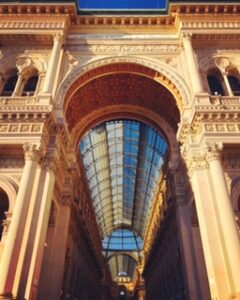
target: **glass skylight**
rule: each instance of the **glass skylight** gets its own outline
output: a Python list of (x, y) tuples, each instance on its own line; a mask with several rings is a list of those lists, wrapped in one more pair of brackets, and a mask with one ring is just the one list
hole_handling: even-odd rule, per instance
[(142, 250), (143, 242), (141, 238), (134, 232), (130, 230), (126, 229), (120, 229), (113, 231), (108, 237), (103, 240), (103, 249), (105, 252), (105, 254), (107, 257), (109, 252), (122, 251), (140, 251)]
[(143, 238), (154, 196), (155, 197), (163, 165), (168, 152), (168, 147), (165, 138), (156, 131), (153, 127), (137, 121), (129, 120), (114, 120), (102, 124), (89, 131), (83, 138), (80, 144), (80, 149), (92, 199), (101, 233), (103, 239), (107, 238), (115, 230), (122, 228), (129, 228)]

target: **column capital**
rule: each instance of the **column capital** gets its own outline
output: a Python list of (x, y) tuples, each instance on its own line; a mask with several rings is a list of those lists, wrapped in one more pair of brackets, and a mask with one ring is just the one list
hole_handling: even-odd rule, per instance
[(182, 32), (182, 39), (184, 40), (191, 41), (192, 39), (193, 33), (191, 32)]
[(25, 160), (37, 161), (41, 158), (42, 154), (42, 150), (40, 146), (40, 145), (28, 143), (24, 143), (23, 147)]
[(223, 147), (223, 144), (220, 142), (214, 142), (212, 143), (207, 143), (205, 147), (206, 151), (206, 160), (209, 162), (213, 160), (220, 160), (221, 158), (222, 151)]
[(184, 156), (186, 157), (184, 158), (187, 168), (188, 173), (190, 178), (195, 170), (199, 170), (208, 169), (209, 167), (209, 165), (205, 155), (201, 154), (197, 154), (199, 155), (196, 155), (188, 157)]
[(53, 33), (53, 40), (54, 42), (58, 42), (62, 43), (63, 41), (63, 34), (59, 33), (55, 33), (54, 35)]

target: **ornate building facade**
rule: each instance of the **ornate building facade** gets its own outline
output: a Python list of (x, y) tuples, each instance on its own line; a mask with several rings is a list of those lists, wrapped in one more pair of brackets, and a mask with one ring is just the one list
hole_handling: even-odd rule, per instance
[(36, 299), (40, 300), (77, 299), (86, 300), (111, 299), (168, 300), (172, 299), (211, 300), (240, 299), (240, 244), (239, 239), (240, 193), (240, 4), (232, 1), (203, 3), (174, 1), (169, 3), (168, 12), (161, 14), (117, 14), (112, 13), (79, 14), (76, 2), (60, 2), (36, 3), (28, 1), (16, 2), (0, 2), (0, 251), (0, 299)]

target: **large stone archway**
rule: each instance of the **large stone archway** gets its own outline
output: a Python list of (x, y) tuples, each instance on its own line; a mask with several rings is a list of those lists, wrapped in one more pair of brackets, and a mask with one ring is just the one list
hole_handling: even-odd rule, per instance
[[(56, 105), (56, 109), (63, 109), (64, 118), (68, 127), (71, 142), (70, 143), (68, 149), (72, 157), (79, 155), (79, 142), (86, 132), (104, 122), (113, 120), (126, 119), (141, 121), (154, 127), (165, 137), (168, 142), (169, 148), (169, 159), (171, 167), (179, 165), (180, 157), (179, 147), (176, 135), (179, 123), (181, 122), (181, 115), (183, 108), (189, 104), (189, 99), (187, 89), (183, 83), (181, 86), (178, 80), (174, 82), (162, 74), (146, 65), (138, 65), (139, 61), (128, 63), (124, 62), (124, 59), (111, 60), (105, 65), (102, 60), (99, 66), (92, 63), (91, 68), (82, 69), (78, 78), (72, 79), (72, 83), (64, 93), (65, 99), (61, 99), (61, 87), (58, 94), (59, 96)], [(152, 220), (149, 224), (145, 245), (149, 243), (150, 236), (154, 239), (158, 239), (156, 232), (156, 228), (160, 229), (161, 225), (171, 216), (173, 223), (169, 228), (170, 232), (174, 228), (175, 236), (181, 235), (182, 226), (176, 223), (182, 222), (182, 216), (180, 212), (178, 218), (174, 210), (169, 210), (169, 215), (165, 218), (160, 205), (157, 209), (163, 217), (158, 220), (153, 211)], [(166, 175), (167, 179), (165, 187), (172, 199), (173, 203), (178, 203), (175, 194), (175, 182), (174, 178), (175, 174), (171, 175), (169, 167), (167, 167)], [(148, 254), (144, 263), (153, 264), (148, 260), (151, 251), (156, 251), (152, 242), (151, 247), (146, 247)], [(86, 186), (88, 181), (85, 177), (82, 161), (77, 159), (78, 163), (80, 162), (80, 167), (84, 184)], [(187, 280), (191, 273), (184, 266)], [(163, 242), (158, 241), (160, 248), (166, 237), (163, 235)], [(168, 196), (164, 192), (162, 197), (166, 200)], [(191, 234), (189, 230), (187, 239), (191, 239)], [(182, 172), (182, 179), (187, 175)], [(179, 236), (176, 240), (181, 243)], [(176, 89), (178, 84), (181, 90)], [(186, 253), (181, 254), (184, 255), (189, 251), (185, 249)], [(148, 276), (146, 270), (145, 275)]]
[[(108, 64), (101, 65), (104, 61), (102, 61), (97, 69), (95, 64), (89, 66), (89, 71), (85, 72), (74, 81), (67, 91), (65, 91), (66, 97), (63, 102), (59, 97), (56, 106), (58, 108), (63, 107), (65, 117), (71, 136), (71, 151), (76, 148), (79, 140), (86, 131), (103, 121), (112, 119), (123, 118), (131, 118), (145, 122), (153, 126), (164, 134), (171, 146), (171, 152), (178, 152), (178, 143), (176, 137), (176, 133), (180, 119), (181, 112), (185, 104), (188, 100), (182, 96), (183, 86), (179, 92), (176, 86), (170, 79), (149, 67), (135, 63), (127, 63), (122, 59), (117, 59), (117, 63), (110, 60), (104, 62)], [(187, 95), (185, 88), (185, 96)]]
[(120, 57), (113, 57), (103, 58), (91, 61), (84, 64), (80, 64), (72, 68), (63, 80), (57, 92), (55, 106), (57, 109), (61, 109), (67, 104), (66, 100), (75, 90), (77, 88), (93, 78), (101, 76), (101, 75), (116, 72), (126, 72), (144, 75), (153, 79), (162, 84), (173, 93), (178, 103), (178, 107), (182, 110), (183, 106), (188, 106), (191, 102), (191, 94), (188, 86), (185, 81), (174, 68), (161, 61), (153, 59), (137, 57)]

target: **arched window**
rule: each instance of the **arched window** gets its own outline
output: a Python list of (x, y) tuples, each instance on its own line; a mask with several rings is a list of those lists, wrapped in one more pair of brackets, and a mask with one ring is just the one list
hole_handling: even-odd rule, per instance
[(228, 80), (232, 90), (234, 96), (240, 96), (240, 81), (237, 77), (232, 75), (228, 75)]
[(38, 81), (38, 77), (39, 79), (38, 75), (37, 75), (30, 77), (26, 82), (23, 89), (22, 96), (29, 96), (34, 95), (37, 87)]
[(7, 194), (0, 188), (0, 240), (1, 240), (3, 232), (4, 226), (4, 224), (3, 223), (6, 218), (5, 212), (7, 212), (9, 208), (9, 203)]
[(209, 84), (209, 89), (212, 95), (225, 95), (223, 79), (221, 74), (219, 70), (215, 69), (209, 72), (207, 76), (208, 86)]
[(1, 96), (3, 96), (10, 97), (14, 91), (18, 78), (18, 76), (16, 75), (12, 75), (14, 76), (9, 77), (5, 83), (2, 91)]

